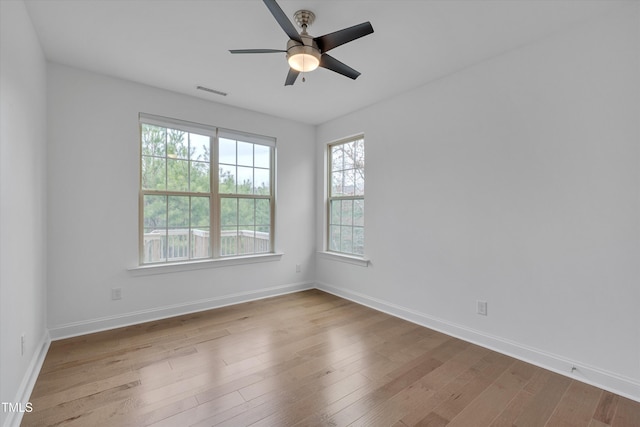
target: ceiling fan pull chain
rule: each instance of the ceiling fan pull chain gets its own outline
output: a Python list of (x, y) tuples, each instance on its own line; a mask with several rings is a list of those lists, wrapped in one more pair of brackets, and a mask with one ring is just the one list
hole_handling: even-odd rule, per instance
[[(302, 64), (303, 62), (303, 69), (307, 69), (305, 67), (305, 62), (306, 56), (303, 55)], [(304, 72), (302, 74), (302, 81), (303, 83), (307, 81), (306, 80)], [(303, 28), (303, 33), (306, 33), (306, 25), (304, 25)]]

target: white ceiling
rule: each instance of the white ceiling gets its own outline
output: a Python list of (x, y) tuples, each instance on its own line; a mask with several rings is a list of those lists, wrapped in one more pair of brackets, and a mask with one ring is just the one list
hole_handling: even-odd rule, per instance
[[(279, 0), (280, 6), (290, 18), (297, 9), (308, 9), (316, 13), (316, 20), (309, 29), (310, 34), (318, 36), (366, 21), (372, 22), (375, 33), (330, 51), (331, 55), (362, 73), (356, 81), (324, 69), (307, 74), (305, 84), (299, 77), (294, 86), (283, 86), (288, 67), (283, 53), (271, 54), (231, 55), (229, 49), (260, 48), (285, 49), (287, 37), (261, 0), (26, 0), (27, 7), (47, 58), (52, 61), (202, 98), (311, 124), (318, 124), (429, 82), (510, 50), (548, 36), (583, 21), (597, 18), (619, 5), (617, 1), (603, 0)], [(198, 84), (228, 93), (226, 97), (195, 90)]]

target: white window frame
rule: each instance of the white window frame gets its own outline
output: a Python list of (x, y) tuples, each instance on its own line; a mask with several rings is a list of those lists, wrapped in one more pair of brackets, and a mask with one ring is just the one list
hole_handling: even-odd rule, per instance
[[(260, 262), (264, 260), (279, 259), (281, 255), (275, 252), (275, 170), (276, 142), (275, 138), (227, 129), (139, 112), (139, 175), (139, 255), (138, 266), (130, 270), (143, 270), (151, 268), (164, 271), (184, 270), (184, 266), (198, 268), (204, 268), (214, 260), (220, 265), (234, 265), (245, 262)], [(154, 262), (145, 262), (144, 195), (208, 197), (210, 201), (209, 220), (209, 257), (183, 258), (173, 260), (165, 260)], [(143, 189), (143, 179), (142, 124), (178, 130), (210, 137), (209, 173), (210, 174), (209, 192), (198, 192)], [(268, 251), (227, 255), (221, 255), (221, 198), (232, 198), (258, 200), (269, 200), (269, 234)], [(219, 169), (218, 146), (221, 138), (265, 146), (269, 148), (269, 194), (252, 194), (220, 193), (219, 188)], [(178, 269), (173, 268), (177, 265)]]
[[(332, 202), (343, 201), (361, 201), (364, 210), (365, 198), (365, 191), (364, 176), (363, 177), (363, 189), (362, 194), (355, 194), (355, 188), (353, 195), (334, 195), (332, 186), (333, 160), (332, 149), (337, 146), (352, 143), (360, 140), (364, 146), (365, 140), (364, 133), (332, 142), (327, 145), (327, 163), (326, 178), (327, 182), (326, 213), (326, 219), (325, 226), (326, 230), (325, 241), (325, 251), (323, 255), (328, 258), (342, 261), (351, 262), (360, 265), (368, 266), (368, 259), (365, 258), (364, 241), (365, 226), (364, 222), (364, 218), (361, 226), (352, 225), (346, 225), (346, 227), (352, 227), (352, 232), (357, 228), (361, 228), (363, 232), (363, 248), (362, 253), (351, 251), (337, 250), (331, 246), (332, 232), (332, 221)], [(354, 166), (354, 169), (360, 169), (364, 175), (364, 165), (360, 168)]]

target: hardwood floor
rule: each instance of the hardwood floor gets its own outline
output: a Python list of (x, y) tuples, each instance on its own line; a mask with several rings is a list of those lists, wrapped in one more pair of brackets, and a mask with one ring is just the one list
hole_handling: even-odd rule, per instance
[(234, 426), (552, 426), (619, 427), (640, 425), (640, 403), (570, 379), (517, 360), (318, 291), (314, 290), (53, 342), (31, 397), (33, 412), (25, 414), (22, 426)]

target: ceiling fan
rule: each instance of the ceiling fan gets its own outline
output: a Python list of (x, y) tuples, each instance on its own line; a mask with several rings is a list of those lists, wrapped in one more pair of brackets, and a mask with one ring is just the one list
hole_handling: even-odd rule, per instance
[(307, 10), (299, 10), (293, 15), (296, 22), (303, 30), (299, 33), (275, 0), (263, 0), (269, 10), (289, 38), (286, 50), (268, 49), (251, 49), (229, 50), (233, 54), (272, 53), (285, 52), (290, 68), (285, 81), (285, 86), (293, 85), (300, 73), (312, 71), (319, 67), (325, 68), (353, 79), (357, 78), (361, 73), (343, 63), (326, 53), (330, 50), (344, 44), (367, 35), (373, 33), (373, 28), (369, 21), (318, 37), (313, 37), (307, 33), (307, 29), (315, 19), (314, 13)]

